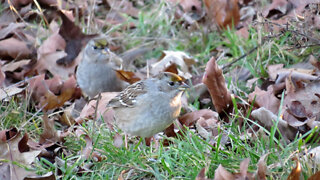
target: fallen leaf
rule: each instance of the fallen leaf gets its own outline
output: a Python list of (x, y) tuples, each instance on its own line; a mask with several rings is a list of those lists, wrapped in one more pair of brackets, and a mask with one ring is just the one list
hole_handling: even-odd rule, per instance
[(21, 86), (18, 84), (14, 84), (8, 87), (2, 88), (0, 90), (0, 99), (1, 101), (12, 96), (20, 93), (25, 89), (27, 88), (25, 87), (21, 88), (17, 86)]
[(82, 119), (90, 118), (94, 118), (96, 112), (97, 117), (98, 118), (96, 119), (103, 118), (104, 122), (107, 124), (110, 129), (113, 129), (113, 125), (114, 121), (113, 119), (114, 113), (113, 109), (111, 109), (106, 107), (109, 101), (113, 98), (119, 93), (117, 92), (103, 92), (105, 93), (101, 93), (101, 98), (98, 103), (98, 108), (96, 108), (97, 102), (97, 100), (91, 100), (82, 110), (80, 114), (79, 118), (76, 119), (77, 122), (80, 123), (84, 120)]
[(63, 21), (59, 31), (59, 34), (63, 37), (66, 42), (66, 46), (65, 51), (68, 55), (64, 57), (57, 60), (57, 64), (62, 65), (68, 66), (72, 64), (74, 60), (78, 55), (83, 47), (87, 44), (88, 41), (94, 37), (98, 35), (97, 34), (87, 35), (84, 34), (79, 27), (74, 24), (64, 13), (65, 12), (61, 11), (59, 13), (62, 20)]
[(274, 94), (273, 86), (269, 86), (267, 90), (267, 91), (262, 90), (258, 87), (256, 85), (254, 92), (250, 93), (248, 97), (250, 103), (253, 102), (256, 107), (263, 107), (271, 111), (272, 113), (277, 114), (278, 114), (279, 109), (280, 105), (280, 101)]
[(311, 159), (316, 163), (314, 164), (320, 165), (320, 146), (316, 146), (318, 147), (313, 148), (308, 151), (307, 155), (311, 157)]
[(47, 113), (44, 113), (43, 117), (42, 115), (43, 123), (43, 131), (41, 135), (40, 134), (39, 143), (42, 145), (47, 144), (45, 145), (50, 146), (56, 143), (57, 142), (62, 142), (62, 141), (64, 137), (60, 131), (58, 132), (55, 128), (54, 121), (53, 119), (49, 119)]
[(256, 176), (258, 180), (266, 180), (267, 178), (266, 179), (267, 170), (267, 166), (265, 161), (266, 157), (270, 154), (268, 153), (266, 154), (265, 154), (262, 156), (260, 158), (257, 164), (258, 169), (257, 170)]
[(0, 41), (0, 56), (2, 59), (6, 59), (6, 57), (10, 57), (13, 59), (25, 59), (30, 57), (32, 52), (27, 46), (26, 42), (24, 42), (13, 37), (6, 39)]
[(206, 178), (205, 173), (205, 168), (206, 167), (202, 168), (196, 178), (196, 180), (208, 180), (210, 179)]
[[(55, 26), (53, 26), (55, 29), (50, 29), (50, 31), (52, 31), (51, 35), (44, 41), (38, 49), (38, 56), (44, 55), (47, 54), (56, 52), (58, 50), (64, 50), (66, 45), (66, 43), (64, 39), (63, 39), (59, 33), (59, 29), (58, 28), (57, 30)], [(39, 57), (38, 59), (40, 59)]]
[(0, 133), (0, 142), (5, 142), (9, 140), (17, 135), (18, 131), (16, 128), (12, 128), (8, 130), (1, 130)]
[(131, 84), (135, 83), (136, 82), (141, 80), (140, 78), (136, 76), (134, 72), (127, 71), (121, 70), (116, 70), (116, 74), (118, 78)]
[(7, 27), (1, 29), (0, 32), (0, 38), (1, 40), (5, 38), (10, 34), (14, 32), (16, 29), (25, 27), (26, 25), (26, 23), (15, 23), (11, 22)]
[(316, 172), (315, 174), (308, 178), (308, 180), (319, 180), (320, 178), (320, 171)]
[(207, 86), (211, 96), (212, 101), (214, 105), (215, 109), (219, 114), (223, 112), (227, 112), (233, 107), (231, 97), (231, 95), (226, 86), (222, 71), (218, 66), (214, 57), (212, 57), (207, 63), (205, 73), (203, 77), (203, 83)]
[(12, 162), (16, 162), (20, 164), (31, 168), (30, 166), (31, 164), (40, 153), (40, 151), (34, 150), (30, 150), (27, 144), (28, 138), (27, 134), (23, 134), (25, 135), (23, 137), (19, 131), (13, 138), (12, 138), (5, 142), (0, 142), (0, 159), (4, 159), (10, 161), (7, 163), (2, 163), (0, 166), (0, 172), (4, 172), (5, 173), (0, 175), (1, 179), (3, 177), (10, 179), (23, 180), (26, 176), (31, 175), (35, 175), (35, 173), (30, 171), (26, 171), (25, 168), (20, 167), (14, 163)]
[(253, 111), (252, 110), (251, 116), (260, 122), (259, 124), (260, 124), (268, 130), (269, 130), (269, 132), (274, 125), (276, 120), (277, 121), (278, 119), (278, 129), (279, 129), (282, 136), (287, 142), (294, 139), (296, 135), (297, 131), (297, 129), (291, 126), (285, 121), (281, 118), (280, 117), (278, 118), (275, 114), (263, 107), (260, 108)]
[(70, 77), (69, 79), (62, 84), (60, 91), (60, 95), (56, 95), (54, 94), (50, 91), (49, 90), (45, 93), (44, 97), (41, 98), (40, 103), (41, 107), (45, 107), (43, 109), (45, 110), (49, 110), (54, 109), (60, 107), (67, 101), (72, 99), (76, 90), (77, 84), (75, 79), (73, 78), (75, 77)]
[(90, 156), (92, 152), (93, 148), (93, 142), (91, 138), (87, 135), (85, 135), (85, 137), (86, 145), (84, 149), (82, 150), (81, 155), (84, 159), (88, 159)]
[(112, 138), (114, 138), (113, 145), (118, 148), (122, 147), (123, 143), (123, 136), (118, 133), (116, 133), (114, 137)]
[(292, 170), (290, 174), (287, 179), (288, 180), (300, 180), (301, 168), (301, 166), (299, 161), (296, 157), (292, 159), (296, 162), (296, 167), (293, 169)]
[(183, 116), (179, 117), (179, 121), (181, 124), (186, 126), (189, 127), (195, 124), (197, 120), (199, 120), (201, 117), (205, 119), (209, 119), (213, 118), (214, 119), (218, 119), (218, 114), (215, 112), (211, 110), (207, 109), (200, 109), (202, 110), (195, 111), (188, 113), (184, 114)]
[(318, 81), (314, 81), (310, 83), (309, 83), (304, 87), (298, 88), (295, 90), (290, 90), (292, 91), (287, 90), (288, 92), (284, 99), (283, 106), (283, 110), (284, 110), (283, 114), (284, 118), (290, 125), (295, 126), (300, 126), (307, 123), (306, 119), (311, 119), (315, 117), (315, 121), (319, 121), (320, 119), (320, 82)]
[(184, 52), (180, 51), (163, 51), (162, 57), (161, 57), (159, 61), (151, 65), (151, 69), (150, 70), (151, 74), (156, 75), (160, 73), (161, 72), (163, 72), (169, 67), (173, 64), (175, 64), (178, 68), (178, 75), (186, 79), (188, 79), (192, 77), (190, 69), (192, 65), (193, 65), (197, 62), (188, 55)]
[(214, 180), (235, 180), (235, 177), (229, 172), (220, 164), (216, 170), (215, 169), (215, 173)]
[(235, 27), (238, 23), (240, 19), (240, 14), (238, 4), (238, 0), (205, 0), (204, 3), (206, 7), (206, 11), (208, 16), (211, 21), (208, 23), (212, 23), (212, 22), (216, 24), (221, 28), (225, 29)]
[(216, 136), (219, 135), (218, 126), (218, 119), (211, 118), (207, 119), (205, 119), (202, 117), (200, 117), (198, 121), (196, 123), (196, 127), (197, 131), (201, 137), (205, 138), (206, 139), (211, 139), (211, 138)]

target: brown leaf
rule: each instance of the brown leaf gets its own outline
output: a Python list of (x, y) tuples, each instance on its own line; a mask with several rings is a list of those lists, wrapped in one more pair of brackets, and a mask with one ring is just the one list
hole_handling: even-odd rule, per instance
[(175, 74), (179, 74), (178, 73), (177, 65), (174, 63), (173, 63), (165, 69), (164, 72), (170, 72)]
[(38, 56), (44, 55), (47, 54), (56, 52), (58, 50), (64, 50), (66, 45), (66, 43), (64, 39), (63, 39), (59, 33), (59, 29), (53, 29), (50, 31), (53, 31), (51, 35), (46, 39), (38, 49)]
[(308, 178), (308, 180), (319, 180), (320, 178), (320, 171), (316, 172), (315, 174)]
[(196, 180), (208, 180), (210, 179), (206, 178), (205, 173), (205, 168), (206, 167), (202, 168), (196, 178)]
[(21, 93), (25, 88), (26, 87), (22, 88), (18, 87), (20, 85), (18, 84), (14, 84), (8, 87), (2, 88), (0, 90), (0, 98), (1, 102), (2, 100), (10, 97), (17, 94)]
[(211, 20), (210, 23), (212, 23), (212, 21), (217, 24), (220, 28), (222, 28), (226, 29), (227, 27), (231, 28), (234, 24), (234, 28), (237, 25), (240, 19), (240, 14), (238, 4), (238, 0), (205, 0), (204, 2), (206, 7), (206, 11), (209, 18)]
[(114, 113), (113, 109), (108, 108), (106, 107), (109, 101), (113, 98), (119, 93), (117, 92), (103, 92), (105, 93), (101, 93), (101, 99), (100, 99), (98, 104), (98, 108), (96, 109), (97, 100), (91, 100), (82, 110), (80, 114), (80, 117), (75, 120), (79, 123), (84, 119), (87, 118), (94, 118), (95, 112), (97, 112), (97, 116), (98, 118), (102, 117), (104, 121), (108, 126), (111, 129), (113, 129), (113, 125), (114, 121), (113, 119)]
[(318, 69), (319, 72), (320, 69), (320, 61), (316, 59), (313, 55), (310, 55), (309, 58), (309, 63), (311, 64)]
[(288, 92), (284, 99), (283, 105), (283, 109), (285, 110), (283, 114), (284, 118), (290, 125), (295, 126), (300, 126), (308, 122), (304, 121), (311, 118), (316, 117), (315, 121), (319, 121), (320, 119), (320, 82), (318, 81), (313, 81), (313, 82), (306, 84), (305, 87), (299, 88), (293, 91), (288, 91)]
[(233, 174), (229, 172), (220, 164), (218, 168), (217, 168), (215, 172), (215, 176), (214, 180), (252, 180), (254, 179), (251, 173), (247, 172), (250, 160), (249, 158), (245, 159), (240, 163), (240, 173), (233, 173)]
[(18, 132), (19, 131), (15, 128), (12, 128), (8, 130), (4, 130), (0, 131), (0, 143), (3, 142), (5, 142), (16, 136), (16, 135)]
[(54, 121), (53, 119), (49, 119), (47, 114), (45, 112), (42, 118), (43, 120), (43, 132), (40, 136), (39, 141), (40, 144), (45, 144), (49, 146), (50, 146), (56, 143), (57, 142), (61, 142), (63, 138), (60, 133), (57, 132), (54, 125)]
[(268, 153), (264, 155), (260, 157), (260, 158), (257, 164), (258, 168), (257, 173), (257, 179), (260, 180), (266, 180), (267, 168), (267, 164), (266, 166), (265, 158), (270, 154)]
[(123, 139), (122, 135), (121, 135), (118, 133), (116, 133), (114, 137), (112, 138), (114, 138), (113, 145), (118, 148), (122, 147), (123, 143)]
[(57, 64), (62, 65), (68, 66), (72, 64), (74, 60), (78, 55), (83, 47), (86, 45), (89, 40), (96, 36), (97, 36), (97, 34), (87, 35), (83, 34), (80, 28), (73, 23), (64, 13), (64, 12), (60, 11), (59, 13), (62, 20), (63, 21), (61, 27), (59, 31), (59, 34), (63, 37), (66, 42), (66, 46), (65, 51), (67, 54), (67, 56), (59, 59), (58, 61), (57, 59)]
[(243, 179), (252, 179), (247, 177), (249, 177), (252, 175), (246, 171), (248, 171), (248, 168), (250, 160), (251, 159), (247, 158), (243, 160), (240, 164), (240, 177)]
[(212, 119), (210, 118), (216, 119), (218, 118), (218, 114), (215, 112), (211, 110), (207, 109), (202, 109), (200, 110), (184, 114), (183, 116), (179, 117), (179, 122), (183, 125), (184, 125), (188, 127), (194, 125), (194, 123), (202, 117), (205, 119)]
[(116, 74), (118, 78), (131, 84), (135, 83), (136, 82), (141, 80), (140, 78), (136, 76), (134, 72), (127, 71), (121, 70), (116, 70)]
[(220, 164), (216, 170), (215, 171), (215, 175), (214, 180), (235, 180), (235, 179), (234, 175), (229, 172)]
[(81, 155), (84, 159), (88, 159), (90, 156), (92, 152), (93, 148), (93, 142), (91, 138), (87, 135), (85, 135), (85, 137), (86, 145), (84, 149), (82, 150)]
[(196, 63), (196, 60), (195, 60), (184, 52), (180, 51), (163, 51), (162, 57), (161, 57), (159, 61), (151, 65), (151, 69), (150, 70), (151, 74), (156, 75), (160, 73), (161, 72), (163, 72), (169, 67), (173, 64), (175, 64), (177, 67), (178, 65), (178, 75), (186, 79), (188, 79), (192, 77), (191, 72), (190, 70), (192, 65)]
[(213, 118), (205, 119), (203, 117), (199, 117), (201, 118), (196, 122), (196, 127), (197, 131), (201, 137), (205, 138), (206, 139), (211, 139), (211, 138), (216, 136), (219, 135), (218, 126), (218, 119)]
[(20, 7), (25, 6), (33, 2), (31, 1), (33, 0), (11, 0), (10, 2), (9, 0), (9, 5), (11, 5), (15, 7), (17, 9), (22, 8)]
[(283, 70), (283, 68), (284, 64), (271, 64), (273, 65), (268, 65), (267, 67), (267, 71), (269, 75), (269, 78), (273, 81), (275, 81), (277, 77), (279, 70)]
[(275, 114), (263, 107), (259, 108), (259, 109), (252, 111), (251, 115), (257, 120), (259, 121), (262, 126), (269, 130), (271, 130), (271, 127), (273, 127), (276, 120), (277, 121), (278, 119), (278, 127), (283, 138), (287, 141), (292, 140), (295, 138), (297, 131), (297, 129), (291, 126), (285, 121), (280, 117), (279, 118)]
[(212, 100), (213, 103), (216, 110), (219, 114), (223, 112), (228, 112), (229, 109), (232, 108), (232, 104), (231, 95), (227, 88), (225, 84), (225, 80), (223, 76), (222, 71), (218, 66), (214, 57), (213, 57), (207, 62), (205, 73), (203, 77), (203, 83), (207, 86), (211, 96)]
[(75, 79), (73, 78), (75, 77), (70, 77), (68, 80), (63, 83), (61, 88), (60, 90), (61, 94), (57, 96), (50, 91), (47, 91), (44, 96), (45, 97), (40, 100), (41, 107), (44, 106), (43, 110), (47, 110), (54, 109), (60, 107), (67, 101), (72, 99), (76, 90), (76, 88), (77, 84)]
[(260, 107), (264, 107), (272, 112), (272, 113), (277, 114), (278, 114), (279, 107), (280, 105), (280, 101), (274, 94), (273, 86), (269, 86), (267, 90), (267, 91), (262, 90), (257, 87), (255, 87), (255, 91), (249, 94), (248, 98), (250, 103), (254, 101), (255, 106)]
[(0, 41), (0, 57), (3, 59), (7, 59), (5, 58), (10, 57), (13, 59), (20, 59), (29, 58), (31, 55), (32, 51), (27, 46), (26, 42), (24, 42), (13, 37), (6, 39)]
[(4, 159), (10, 161), (7, 163), (2, 163), (0, 166), (0, 172), (4, 172), (2, 173), (1, 173), (0, 177), (6, 177), (10, 179), (14, 179), (21, 180), (25, 177), (29, 175), (34, 175), (36, 174), (30, 171), (26, 171), (25, 168), (19, 167), (12, 162), (16, 162), (28, 167), (29, 167), (31, 163), (35, 160), (35, 158), (39, 155), (40, 151), (34, 151), (33, 149), (31, 152), (27, 144), (28, 138), (27, 134), (23, 134), (25, 135), (23, 137), (19, 131), (13, 138), (12, 138), (7, 141), (3, 142), (0, 141), (0, 159)]
[(41, 55), (38, 60), (37, 63), (34, 68), (38, 73), (39, 74), (45, 74), (48, 70), (52, 75), (61, 77), (63, 79), (67, 79), (69, 76), (74, 74), (75, 70), (75, 68), (82, 57), (80, 55), (67, 66), (60, 66), (56, 64), (56, 62), (57, 60), (66, 56), (66, 53), (63, 51), (57, 51), (55, 52)]
[(26, 23), (11, 23), (6, 27), (1, 29), (0, 32), (0, 38), (1, 40), (5, 38), (10, 34), (14, 32), (16, 29), (21, 28), (26, 26)]
[(299, 160), (295, 157), (292, 159), (295, 160), (296, 164), (296, 167), (293, 169), (292, 170), (290, 174), (287, 179), (288, 180), (300, 180), (301, 168), (301, 166)]

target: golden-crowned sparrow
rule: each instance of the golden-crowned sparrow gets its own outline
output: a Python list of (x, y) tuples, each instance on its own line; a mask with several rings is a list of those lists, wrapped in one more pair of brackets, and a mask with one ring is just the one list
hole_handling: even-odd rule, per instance
[(181, 97), (184, 90), (189, 87), (183, 82), (181, 77), (175, 74), (167, 72), (163, 72), (156, 76), (156, 77), (137, 82), (129, 86), (109, 102), (108, 107), (113, 107), (115, 114), (116, 125), (127, 134), (135, 136), (150, 137), (168, 127), (173, 121), (173, 120), (179, 116), (181, 107)]
[(83, 93), (87, 95), (91, 98), (102, 92), (106, 92), (119, 91), (123, 90), (127, 84), (119, 79), (116, 75), (115, 69), (119, 69), (122, 64), (122, 59), (108, 49), (107, 45), (107, 41), (105, 37), (101, 36), (89, 41), (83, 51), (83, 56), (77, 68), (76, 73), (77, 81)]

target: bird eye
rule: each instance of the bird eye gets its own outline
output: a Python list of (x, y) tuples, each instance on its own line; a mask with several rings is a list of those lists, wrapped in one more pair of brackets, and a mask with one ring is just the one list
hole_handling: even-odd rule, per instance
[(99, 48), (97, 46), (93, 46), (94, 51), (95, 50)]
[(168, 84), (171, 86), (174, 86), (176, 84), (172, 81), (171, 80)]

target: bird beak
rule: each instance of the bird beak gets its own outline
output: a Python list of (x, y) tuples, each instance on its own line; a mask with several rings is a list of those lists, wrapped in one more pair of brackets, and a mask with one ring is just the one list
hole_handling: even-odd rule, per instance
[(188, 88), (190, 88), (190, 86), (183, 82), (182, 83), (179, 88), (179, 90), (183, 90), (183, 91)]
[(102, 51), (103, 54), (106, 54), (110, 52), (109, 48), (107, 47), (105, 47)]

